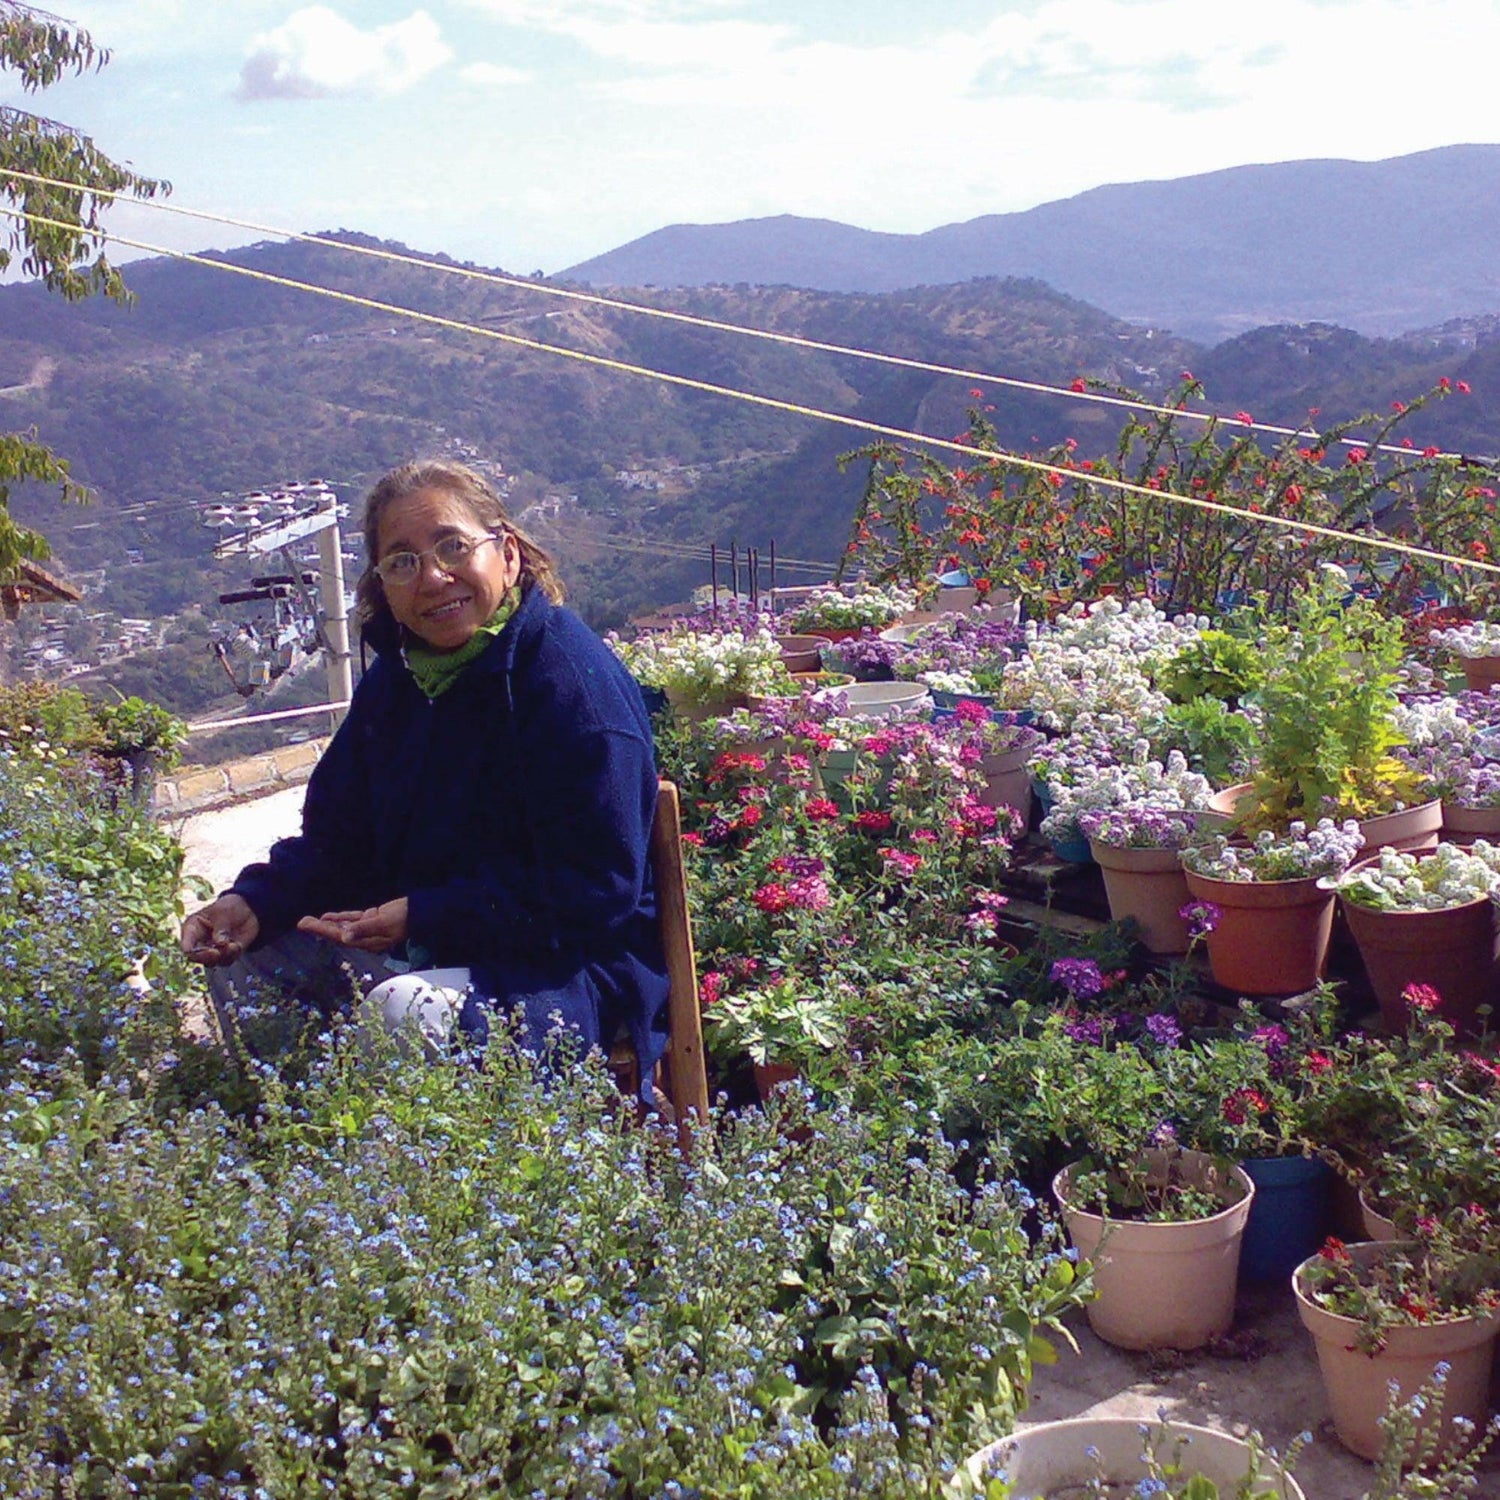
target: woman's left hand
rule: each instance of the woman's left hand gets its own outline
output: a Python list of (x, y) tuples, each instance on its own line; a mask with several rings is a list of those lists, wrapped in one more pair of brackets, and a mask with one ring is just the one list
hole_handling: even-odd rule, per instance
[(306, 916), (297, 923), (299, 930), (330, 941), (371, 953), (382, 953), (404, 941), (407, 935), (408, 901), (404, 897), (361, 911), (328, 912), (319, 917)]

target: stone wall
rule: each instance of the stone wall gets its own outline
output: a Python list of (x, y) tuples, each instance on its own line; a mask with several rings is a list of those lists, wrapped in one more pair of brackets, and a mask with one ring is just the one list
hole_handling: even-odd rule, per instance
[(306, 782), (328, 741), (323, 738), (283, 747), (214, 767), (187, 767), (159, 780), (152, 800), (157, 814), (178, 816), (208, 810), (253, 796)]

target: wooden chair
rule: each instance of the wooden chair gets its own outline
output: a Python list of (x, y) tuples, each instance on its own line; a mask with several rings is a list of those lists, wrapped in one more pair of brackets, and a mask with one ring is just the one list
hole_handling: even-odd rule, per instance
[[(680, 800), (676, 784), (662, 779), (650, 841), (650, 853), (658, 910), (658, 919), (669, 979), (667, 1052), (658, 1071), (659, 1085), (685, 1143), (689, 1136), (689, 1123), (694, 1115), (700, 1124), (708, 1120), (709, 1104), (699, 996), (681, 841)], [(632, 1090), (639, 1074), (633, 1046), (627, 1036), (616, 1042), (611, 1050), (610, 1067)]]

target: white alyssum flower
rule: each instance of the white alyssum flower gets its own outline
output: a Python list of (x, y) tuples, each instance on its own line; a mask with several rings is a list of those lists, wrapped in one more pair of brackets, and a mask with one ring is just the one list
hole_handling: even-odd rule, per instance
[(1433, 644), (1447, 649), (1461, 657), (1473, 659), (1500, 655), (1500, 621), (1473, 621), (1462, 625), (1430, 631), (1429, 639)]
[(1500, 847), (1480, 839), (1468, 848), (1445, 842), (1429, 853), (1416, 854), (1389, 849), (1382, 850), (1379, 858), (1344, 876), (1337, 885), (1347, 901), (1385, 911), (1442, 911), (1486, 897), (1500, 898)]

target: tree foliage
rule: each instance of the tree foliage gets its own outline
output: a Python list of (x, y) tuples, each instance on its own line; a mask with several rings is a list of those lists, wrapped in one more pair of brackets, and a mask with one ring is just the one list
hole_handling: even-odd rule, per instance
[[(100, 213), (119, 194), (147, 199), (168, 190), (168, 184), (140, 176), (101, 153), (90, 138), (42, 116), (11, 107), (0, 107), (0, 210), (7, 218), (0, 236), (0, 272), (18, 256), (23, 269), (71, 302), (98, 293), (120, 302), (128, 297), (122, 278), (105, 253)], [(27, 94), (42, 90), (70, 72), (79, 74), (102, 67), (110, 56), (85, 30), (14, 0), (0, 0), (0, 69), (16, 75)], [(11, 484), (22, 479), (60, 485), (64, 500), (82, 500), (86, 492), (69, 478), (68, 464), (29, 434), (0, 434), (0, 577), (24, 558), (41, 559), (49, 554), (43, 536), (12, 521), (8, 506)]]

